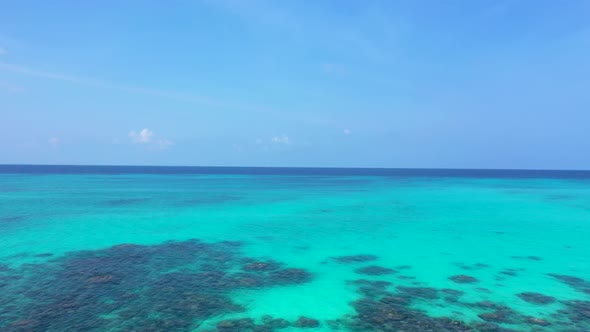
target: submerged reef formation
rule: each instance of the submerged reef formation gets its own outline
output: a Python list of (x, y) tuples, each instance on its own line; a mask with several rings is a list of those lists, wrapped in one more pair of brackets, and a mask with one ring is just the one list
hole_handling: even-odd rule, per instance
[[(123, 244), (100, 250), (73, 252), (41, 264), (29, 264), (15, 270), (4, 267), (0, 277), (0, 289), (3, 293), (0, 302), (0, 331), (188, 331), (197, 327), (204, 321), (223, 314), (245, 312), (244, 308), (233, 300), (230, 293), (238, 289), (295, 285), (311, 281), (314, 277), (304, 269), (282, 267), (281, 262), (263, 261), (243, 256), (240, 251), (241, 244), (236, 242), (205, 243), (195, 240), (180, 242), (171, 242), (155, 245)], [(219, 323), (218, 331), (242, 331), (244, 326), (250, 326), (250, 319)], [(285, 321), (270, 319), (263, 325), (270, 331), (285, 325)], [(303, 320), (302, 325), (313, 324)]]
[(566, 284), (576, 290), (582, 293), (589, 294), (590, 294), (590, 281), (585, 280), (581, 278), (573, 276), (556, 274), (550, 274), (548, 275)]
[[(485, 322), (468, 323), (455, 318), (443, 317), (432, 317), (414, 307), (415, 303), (421, 301), (435, 301), (446, 296), (457, 297), (463, 295), (461, 291), (446, 289), (439, 289), (427, 287), (412, 287), (398, 286), (395, 291), (387, 290), (384, 282), (377, 282), (369, 284), (360, 280), (350, 282), (359, 286), (359, 293), (365, 296), (352, 303), (356, 315), (342, 319), (344, 325), (348, 330), (357, 332), (366, 331), (392, 332), (405, 331), (489, 331), (507, 332), (511, 330), (493, 323)], [(372, 287), (373, 291), (370, 296), (366, 296), (366, 287)]]
[[(545, 294), (524, 290), (514, 295), (514, 300), (540, 308), (555, 308), (551, 314), (527, 315), (506, 304), (488, 300), (483, 288), (478, 288), (477, 278), (466, 275), (449, 276), (455, 288), (436, 288), (408, 278), (419, 279), (415, 275), (400, 279), (392, 274), (399, 270), (412, 271), (410, 266), (397, 266), (396, 270), (375, 265), (349, 267), (352, 271), (363, 275), (361, 279), (346, 281), (359, 296), (350, 305), (354, 312), (337, 319), (325, 320), (303, 316), (287, 319), (267, 315), (252, 317), (244, 306), (235, 299), (236, 291), (301, 285), (313, 281), (314, 275), (304, 269), (289, 266), (277, 260), (244, 256), (241, 243), (229, 241), (212, 243), (190, 240), (151, 245), (123, 244), (104, 249), (72, 252), (59, 257), (46, 253), (34, 256), (45, 258), (43, 262), (12, 267), (0, 263), (0, 331), (50, 331), (141, 331), (271, 332), (286, 329), (314, 330), (328, 328), (335, 331), (370, 332), (420, 332), (551, 331), (569, 332), (590, 331), (590, 302), (584, 299), (564, 301)], [(588, 294), (590, 283), (579, 277), (551, 274), (550, 277), (571, 287), (583, 295)], [(335, 261), (346, 264), (364, 263), (378, 258), (370, 255), (332, 257)], [(432, 316), (426, 308), (453, 307), (445, 316)], [(487, 265), (479, 263), (474, 265), (456, 264), (463, 270), (487, 269)], [(473, 314), (469, 319), (462, 313), (468, 311)], [(474, 301), (473, 294), (484, 298)]]
[(460, 262), (454, 264), (456, 265), (456, 266), (464, 270), (477, 270), (487, 268), (489, 267), (489, 265), (484, 263), (467, 264)]
[(365, 254), (358, 254), (360, 255), (342, 256), (336, 257), (332, 257), (332, 259), (340, 263), (361, 263), (366, 262), (373, 261), (377, 259), (377, 256), (373, 255)]
[[(490, 331), (502, 332), (519, 331), (551, 332), (556, 331), (569, 332), (590, 331), (590, 301), (560, 301), (554, 297), (536, 292), (522, 292), (514, 295), (524, 301), (536, 306), (559, 304), (562, 308), (550, 313), (533, 316), (524, 314), (505, 303), (499, 303), (487, 300), (477, 302), (467, 301), (466, 291), (472, 292), (487, 293), (492, 292), (484, 288), (474, 288), (470, 285), (479, 282), (477, 278), (467, 275), (454, 275), (447, 278), (464, 290), (445, 288), (428, 287), (418, 282), (418, 286), (399, 285), (386, 273), (373, 275), (380, 276), (380, 280), (372, 279), (359, 279), (346, 282), (356, 288), (359, 298), (351, 303), (356, 313), (326, 323), (334, 329), (357, 332), (383, 332), (444, 331), (448, 332), (461, 331), (483, 332)], [(582, 292), (588, 289), (589, 283), (583, 279), (564, 275), (550, 275), (554, 278)], [(446, 316), (431, 316), (425, 309), (429, 307), (444, 307), (451, 306), (456, 309)], [(486, 269), (488, 265), (481, 263), (470, 265), (458, 263), (458, 267), (465, 270)], [(473, 312), (476, 318), (465, 319), (464, 312)]]
[(264, 332), (273, 331), (286, 328), (292, 325), (291, 323), (284, 319), (278, 318), (274, 318), (270, 316), (263, 316), (261, 320), (261, 324), (256, 324), (252, 318), (248, 318), (230, 319), (219, 321), (216, 326), (215, 332)]
[(116, 199), (110, 200), (106, 202), (106, 205), (110, 207), (126, 206), (143, 203), (150, 201), (146, 198), (122, 198), (120, 199)]
[(302, 316), (293, 323), (293, 326), (303, 328), (312, 328), (319, 327), (321, 323), (317, 320), (312, 318), (304, 317)]
[[(461, 331), (480, 332), (494, 331), (498, 332), (531, 331), (542, 332), (559, 331), (568, 332), (587, 331), (590, 326), (590, 301), (563, 301), (565, 308), (552, 316), (545, 318), (523, 315), (506, 305), (489, 301), (482, 301), (475, 303), (461, 301), (462, 291), (451, 289), (438, 289), (430, 287), (416, 287), (398, 286), (394, 288), (389, 282), (380, 280), (370, 281), (359, 279), (348, 283), (358, 287), (357, 292), (362, 296), (351, 304), (357, 314), (338, 320), (338, 328), (344, 327), (348, 330), (356, 332), (372, 331), (379, 332), (420, 332), (425, 331), (440, 332), (457, 332)], [(478, 320), (464, 321), (457, 316), (447, 317), (434, 317), (421, 310), (417, 304), (424, 303), (433, 305), (442, 301), (451, 305), (462, 306), (466, 309), (479, 311)], [(538, 293), (521, 293), (520, 296), (544, 303), (549, 301), (549, 297)]]
[(473, 283), (478, 282), (478, 279), (474, 277), (466, 275), (455, 275), (448, 278), (456, 283), (462, 283), (460, 284), (469, 283)]
[(392, 269), (374, 265), (370, 265), (372, 266), (368, 266), (356, 269), (355, 272), (359, 274), (362, 274), (374, 276), (386, 275), (396, 273), (397, 271)]
[(545, 295), (535, 292), (524, 292), (516, 295), (519, 297), (523, 300), (530, 303), (543, 305), (545, 304), (549, 304), (555, 302), (555, 298), (550, 296)]

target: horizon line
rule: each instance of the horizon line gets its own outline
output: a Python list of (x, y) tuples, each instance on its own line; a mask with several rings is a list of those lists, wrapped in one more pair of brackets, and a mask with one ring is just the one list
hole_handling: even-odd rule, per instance
[(0, 164), (0, 167), (9, 166), (48, 167), (135, 167), (168, 168), (247, 168), (270, 169), (323, 169), (378, 170), (425, 170), (472, 171), (530, 171), (537, 172), (541, 171), (558, 172), (590, 172), (590, 169), (561, 169), (529, 168), (472, 168), (432, 167), (356, 167), (334, 166), (231, 166), (209, 165), (145, 165), (113, 164), (17, 164)]

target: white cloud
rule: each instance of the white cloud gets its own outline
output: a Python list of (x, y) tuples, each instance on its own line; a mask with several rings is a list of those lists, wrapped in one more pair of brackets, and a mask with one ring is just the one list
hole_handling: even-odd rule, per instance
[(166, 149), (171, 146), (176, 144), (174, 142), (168, 139), (164, 138), (157, 138), (153, 131), (147, 128), (144, 128), (138, 132), (134, 131), (135, 130), (130, 131), (128, 135), (132, 143), (136, 144), (140, 144), (151, 145), (157, 147), (161, 149)]
[(347, 135), (351, 134), (351, 130), (347, 128), (346, 127), (343, 131), (344, 134)]
[(159, 139), (157, 142), (158, 147), (162, 149), (166, 149), (170, 146), (174, 145), (175, 144), (174, 142), (167, 139)]
[(263, 142), (263, 140), (259, 138), (256, 139), (256, 144), (262, 144)]
[(138, 133), (134, 131), (130, 131), (128, 135), (132, 140), (135, 143), (149, 143), (152, 139), (153, 133), (150, 129), (144, 128)]
[(55, 148), (56, 147), (59, 145), (60, 141), (60, 139), (56, 137), (51, 137), (48, 141), (48, 142), (51, 146)]
[(5, 48), (1, 47), (0, 48), (0, 56), (3, 55), (7, 54), (7, 52)]
[(274, 143), (281, 144), (290, 144), (291, 142), (288, 136), (284, 134), (281, 135), (272, 137), (271, 141)]

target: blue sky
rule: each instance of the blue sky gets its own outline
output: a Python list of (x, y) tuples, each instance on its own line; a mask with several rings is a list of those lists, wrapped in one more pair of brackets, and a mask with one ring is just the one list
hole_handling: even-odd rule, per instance
[(387, 1), (215, 0), (197, 1), (20, 1), (0, 2), (0, 163), (302, 166), (590, 169), (590, 1), (516, 1)]

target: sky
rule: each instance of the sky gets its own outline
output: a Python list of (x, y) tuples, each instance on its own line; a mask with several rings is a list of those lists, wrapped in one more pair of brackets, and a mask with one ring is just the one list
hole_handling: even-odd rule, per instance
[(0, 1), (0, 164), (62, 164), (353, 167), (577, 169), (590, 169), (590, 0), (481, 0), (409, 1), (285, 0), (57, 1)]

